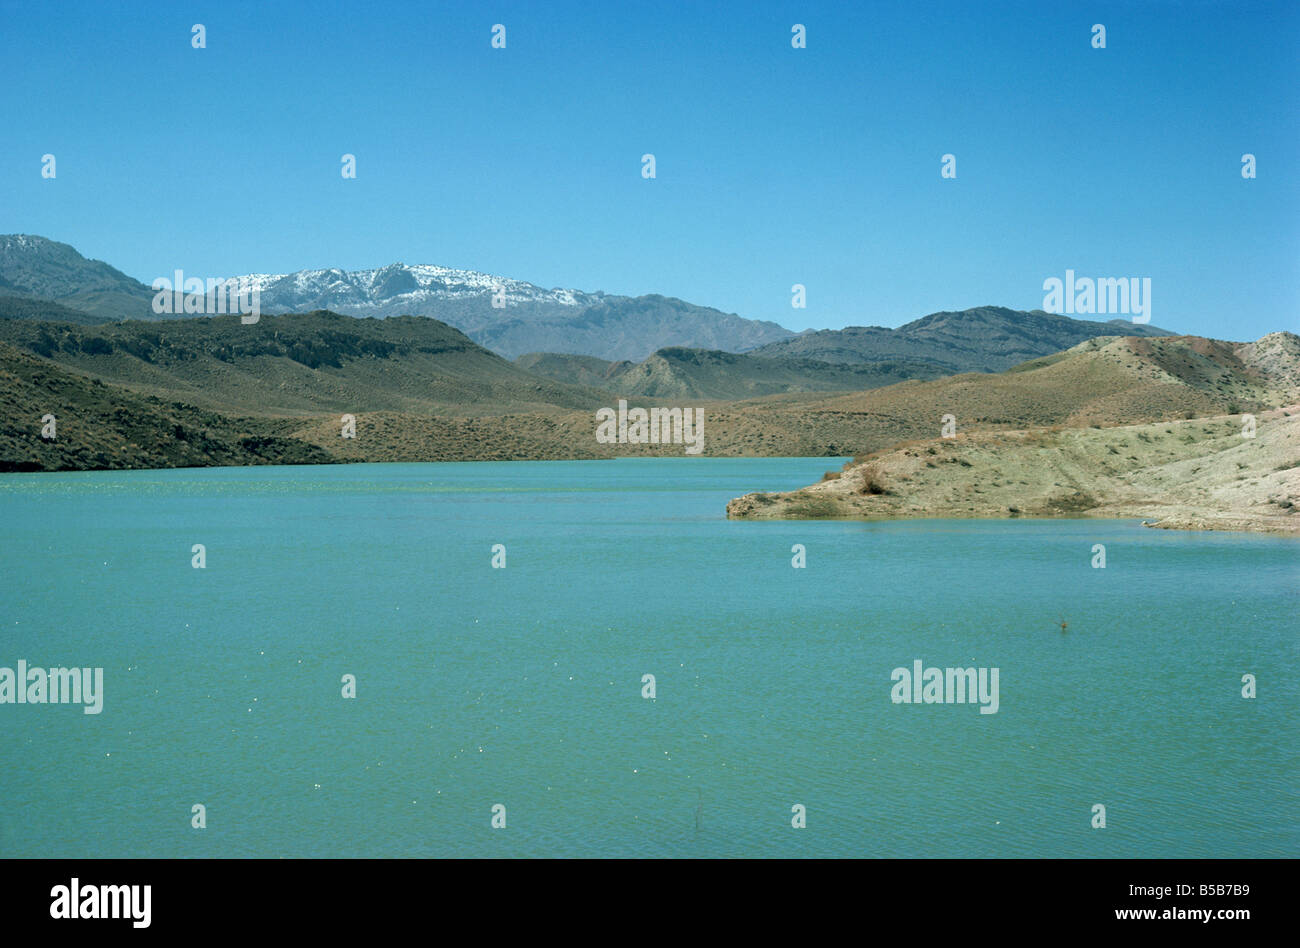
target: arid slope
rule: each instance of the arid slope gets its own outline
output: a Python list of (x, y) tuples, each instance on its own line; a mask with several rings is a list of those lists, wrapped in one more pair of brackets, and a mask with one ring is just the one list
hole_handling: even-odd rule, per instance
[(1244, 530), (1300, 534), (1300, 408), (1296, 405), (1258, 415), (1251, 438), (1249, 424), (1239, 415), (1106, 428), (1073, 428), (978, 432), (903, 444), (859, 459), (817, 485), (782, 494), (749, 494), (728, 503), (728, 516), (738, 519), (819, 518), (935, 518), (1078, 517), (1144, 518), (1161, 527)]

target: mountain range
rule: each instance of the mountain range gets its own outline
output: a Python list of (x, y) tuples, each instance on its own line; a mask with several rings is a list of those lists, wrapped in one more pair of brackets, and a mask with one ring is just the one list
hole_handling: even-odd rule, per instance
[[(605, 444), (595, 439), (593, 411), (631, 398), (640, 406), (699, 406), (708, 420), (701, 428), (708, 456), (857, 456), (862, 460), (808, 488), (780, 495), (745, 494), (727, 508), (733, 517), (1014, 516), (1136, 515), (1155, 510), (1169, 526), (1298, 532), (1294, 498), (1300, 484), (1295, 407), (1300, 400), (1300, 336), (1278, 331), (1251, 343), (1207, 339), (1121, 321), (1099, 322), (990, 306), (932, 314), (895, 329), (864, 327), (796, 334), (766, 325), (656, 295), (632, 298), (547, 289), (467, 271), (397, 265), (357, 275), (339, 271), (252, 278), (265, 297), (305, 305), (320, 299), (350, 299), (359, 316), (325, 310), (265, 315), (250, 325), (233, 315), (127, 319), (153, 292), (104, 262), (87, 260), (67, 245), (23, 236), (0, 238), (0, 471), (82, 470), (260, 464), (586, 458), (680, 453), (675, 444)], [(431, 317), (396, 311), (425, 304), (475, 327), (472, 333)], [(553, 344), (569, 350), (514, 353), (524, 342)], [(603, 358), (588, 351), (639, 353), (648, 344), (657, 348), (636, 358)], [(490, 306), (500, 287), (515, 311)], [(955, 425), (955, 435), (935, 433), (942, 418)], [(679, 334), (707, 345), (670, 344)]]
[(994, 306), (981, 306), (962, 311), (933, 313), (894, 329), (879, 327), (850, 327), (840, 330), (810, 331), (753, 349), (751, 354), (760, 357), (798, 357), (834, 363), (849, 364), (895, 359), (930, 362), (946, 374), (967, 371), (999, 372), (1042, 355), (1062, 351), (1091, 338), (1114, 335), (1129, 336), (1170, 336), (1172, 331), (1119, 318), (1108, 321), (1082, 320), (1037, 310), (1025, 312)]
[(785, 393), (851, 391), (880, 387), (909, 379), (932, 379), (948, 373), (933, 362), (894, 359), (843, 364), (793, 357), (762, 357), (755, 353), (736, 353), (714, 350), (667, 347), (638, 362), (608, 362), (589, 357), (535, 352), (515, 361), (532, 373), (556, 380), (574, 381), (627, 395), (679, 400), (716, 399), (745, 399)]
[(638, 362), (617, 362), (557, 353), (530, 353), (516, 360), (521, 367), (548, 378), (607, 388), (631, 395), (684, 399), (743, 399), (782, 393), (868, 390), (908, 379), (926, 380), (967, 372), (1000, 372), (1027, 361), (1068, 349), (1090, 339), (1121, 335), (1152, 338), (1173, 336), (1168, 330), (1117, 320), (1110, 322), (1080, 320), (1041, 312), (1023, 312), (1000, 307), (985, 306), (959, 312), (944, 312), (921, 318), (896, 329), (860, 327), (806, 333), (743, 353), (667, 347)]
[[(594, 440), (593, 409), (614, 404), (620, 390), (544, 379), (482, 348), (451, 327), (425, 318), (361, 319), (320, 312), (264, 317), (257, 325), (243, 326), (237, 316), (87, 326), (19, 319), (0, 321), (0, 470), (42, 470), (361, 461), (588, 458), (678, 452), (675, 445), (601, 445)], [(705, 401), (707, 453), (712, 456), (796, 456), (862, 454), (933, 435), (941, 415), (954, 414), (960, 433), (1044, 426), (1099, 427), (1261, 411), (1295, 403), (1300, 396), (1300, 337), (1276, 332), (1254, 343), (1231, 343), (1192, 337), (1105, 337), (996, 373), (967, 373), (850, 392), (781, 393), (742, 400)], [(343, 415), (356, 416), (356, 438), (340, 437)], [(42, 438), (43, 418), (58, 418), (58, 438)], [(641, 406), (665, 400), (639, 397)]]
[(79, 326), (28, 320), (0, 320), (0, 341), (81, 375), (148, 395), (227, 413), (288, 416), (323, 412), (396, 411), (470, 414), (595, 406), (609, 399), (608, 393), (538, 377), (474, 343), (459, 330), (423, 317), (355, 318), (325, 311), (264, 317), (258, 323), (244, 326), (236, 315), (149, 322), (135, 321)]
[[(658, 361), (628, 375), (629, 392), (681, 397), (738, 397), (782, 391), (821, 391), (863, 387), (908, 377), (924, 378), (961, 371), (995, 372), (1101, 335), (1169, 336), (1169, 331), (1122, 320), (1103, 322), (991, 306), (932, 314), (895, 329), (874, 326), (794, 333), (772, 322), (754, 320), (658, 294), (631, 297), (540, 286), (476, 271), (401, 263), (370, 270), (321, 269), (285, 274), (251, 274), (237, 278), (260, 293), (260, 310), (268, 315), (326, 310), (357, 317), (427, 316), (460, 330), (476, 343), (510, 359), (542, 353), (592, 357), (608, 363)], [(0, 235), (0, 317), (91, 323), (99, 321), (184, 319), (152, 312), (153, 289), (105, 263), (85, 258), (71, 246), (33, 235)], [(780, 365), (685, 354), (684, 350), (703, 350), (790, 361)], [(842, 366), (885, 363), (871, 369), (828, 369), (813, 362)], [(720, 376), (734, 376), (735, 382), (720, 382)], [(624, 372), (607, 366), (598, 373)]]
[[(261, 313), (276, 314), (328, 310), (355, 317), (428, 316), (461, 330), (476, 342), (509, 358), (535, 350), (562, 351), (614, 360), (642, 359), (663, 346), (682, 346), (742, 351), (794, 335), (773, 322), (753, 320), (657, 294), (632, 297), (545, 287), (470, 270), (396, 263), (382, 268), (353, 271), (338, 269), (306, 270), (288, 274), (251, 274), (234, 277), (259, 292)], [(108, 320), (185, 318), (153, 313), (154, 290), (101, 261), (87, 259), (69, 245), (33, 235), (0, 235), (0, 294), (51, 301), (94, 318)], [(171, 270), (157, 276), (172, 279)]]

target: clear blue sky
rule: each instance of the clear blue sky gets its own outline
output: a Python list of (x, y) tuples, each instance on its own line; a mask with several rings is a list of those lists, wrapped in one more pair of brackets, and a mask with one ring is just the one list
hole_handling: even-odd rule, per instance
[[(0, 2), (0, 233), (35, 233), (66, 242), (146, 282), (179, 268), (203, 277), (333, 266), (354, 269), (401, 261), (478, 269), (541, 284), (629, 294), (658, 292), (799, 329), (901, 323), (933, 311), (987, 304), (1039, 308), (1048, 276), (1151, 277), (1153, 323), (1184, 332), (1242, 340), (1300, 323), (1300, 3), (1073, 2), (705, 3), (275, 3)], [(790, 285), (808, 286), (808, 309), (790, 308)], [(1258, 179), (1242, 180), (1241, 154), (1257, 155)], [(791, 24), (807, 25), (808, 48), (791, 49)], [(658, 179), (642, 180), (640, 156), (655, 153)], [(58, 179), (40, 178), (42, 154), (56, 154)], [(357, 180), (340, 177), (342, 154), (357, 155)], [(490, 48), (490, 27), (507, 25), (507, 49)], [(957, 179), (939, 177), (943, 153), (957, 156)], [(191, 48), (191, 24), (207, 26), (207, 49)], [(1107, 49), (1091, 48), (1091, 25), (1106, 24)]]

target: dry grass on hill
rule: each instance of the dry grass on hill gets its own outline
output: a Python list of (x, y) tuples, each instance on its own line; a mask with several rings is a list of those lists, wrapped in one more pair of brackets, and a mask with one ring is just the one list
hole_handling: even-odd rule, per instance
[(727, 515), (737, 519), (1082, 517), (1141, 518), (1156, 521), (1153, 526), (1195, 529), (1227, 529), (1300, 534), (1300, 404), (1258, 415), (1254, 437), (1244, 437), (1242, 416), (1224, 416), (1110, 428), (1058, 428), (974, 433), (905, 443), (861, 458), (819, 484), (786, 494), (747, 494), (730, 502)]

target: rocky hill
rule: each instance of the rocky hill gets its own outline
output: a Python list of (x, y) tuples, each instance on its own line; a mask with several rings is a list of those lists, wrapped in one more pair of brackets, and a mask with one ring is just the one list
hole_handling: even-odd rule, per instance
[(835, 517), (855, 518), (1062, 516), (1148, 517), (1167, 527), (1239, 529), (1296, 532), (1300, 525), (1293, 506), (1300, 490), (1300, 336), (1279, 331), (1247, 344), (1184, 336), (1100, 338), (994, 376), (965, 375), (841, 397), (803, 408), (811, 416), (837, 408), (876, 417), (879, 424), (858, 439), (860, 457), (819, 484), (781, 495), (748, 494), (730, 502), (728, 516), (753, 519)]
[(16, 296), (54, 301), (72, 310), (103, 319), (152, 318), (151, 302), (154, 294), (149, 287), (101, 261), (85, 258), (69, 245), (33, 235), (0, 235), (0, 295)]
[(128, 322), (78, 326), (16, 320), (0, 321), (0, 339), (70, 370), (144, 394), (236, 414), (287, 415), (320, 412), (403, 411), (448, 411), (465, 414), (595, 406), (607, 402), (609, 395), (537, 377), (472, 342), (464, 334), (437, 321), (423, 318), (360, 319), (327, 312), (264, 317), (256, 324), (244, 325), (236, 315), (149, 322)]
[(81, 325), (94, 325), (110, 321), (107, 317), (92, 315), (63, 305), (50, 300), (21, 296), (4, 295), (0, 289), (0, 319), (57, 322), (71, 323)]
[[(264, 419), (244, 419), (142, 395), (65, 369), (0, 341), (0, 471), (99, 470), (234, 465), (332, 463), (331, 453), (285, 433), (285, 425)], [(42, 437), (48, 416), (53, 416), (53, 438)]]
[(983, 306), (962, 311), (934, 313), (894, 329), (879, 327), (855, 327), (806, 333), (757, 348), (751, 354), (764, 357), (800, 357), (847, 364), (893, 359), (931, 362), (945, 374), (974, 371), (999, 372), (1037, 357), (1062, 351), (1088, 339), (1107, 335), (1140, 336), (1171, 336), (1170, 331), (1121, 319), (1107, 321), (1083, 320), (1037, 311), (1023, 312), (995, 306)]
[(775, 323), (747, 319), (669, 297), (654, 294), (632, 298), (605, 296), (592, 305), (577, 312), (535, 314), (507, 309), (494, 311), (493, 315), (472, 314), (464, 316), (448, 315), (446, 321), (461, 328), (483, 345), (512, 359), (530, 352), (550, 351), (595, 356), (609, 361), (640, 360), (665, 347), (704, 348), (738, 352), (793, 335)]
[(1283, 409), (1263, 412), (1251, 424), (1238, 415), (1109, 428), (1071, 428), (972, 433), (905, 443), (861, 458), (817, 485), (784, 494), (749, 493), (728, 503), (727, 516), (737, 519), (833, 519), (1069, 517), (1143, 518), (1162, 528), (1250, 530), (1300, 535), (1300, 404)]

